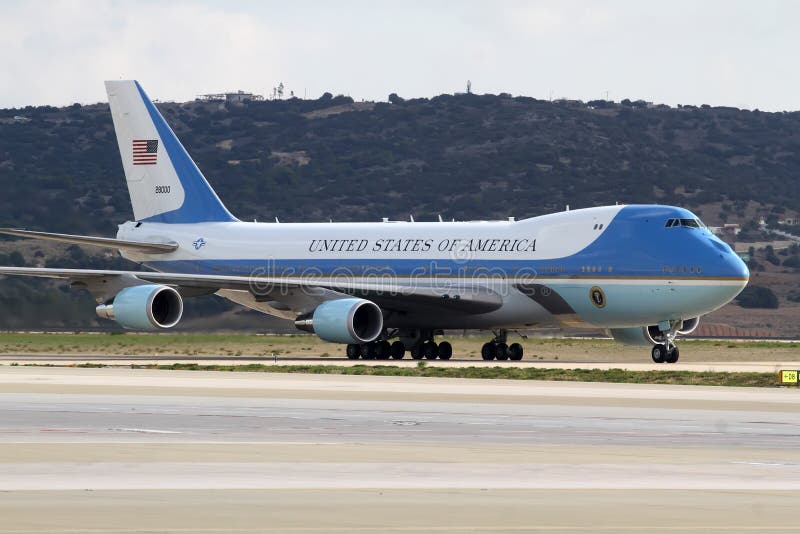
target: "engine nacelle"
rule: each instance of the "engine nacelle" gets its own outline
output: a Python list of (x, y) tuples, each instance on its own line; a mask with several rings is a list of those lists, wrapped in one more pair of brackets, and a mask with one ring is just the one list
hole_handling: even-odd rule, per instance
[(315, 309), (310, 319), (302, 319), (295, 322), (296, 326), (302, 330), (313, 331), (317, 336), (326, 341), (338, 343), (356, 344), (367, 343), (377, 339), (383, 330), (383, 315), (379, 307), (371, 301), (358, 298), (345, 298), (322, 303)]
[(183, 303), (180, 294), (174, 289), (168, 286), (160, 285), (140, 285), (125, 288), (116, 295), (111, 305), (99, 305), (95, 311), (100, 317), (114, 320), (122, 326), (129, 329), (152, 331), (167, 329), (176, 325), (181, 320), (183, 309)]

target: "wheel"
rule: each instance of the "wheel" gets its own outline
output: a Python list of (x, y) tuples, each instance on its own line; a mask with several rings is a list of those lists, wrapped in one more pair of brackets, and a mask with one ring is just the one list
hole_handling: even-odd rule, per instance
[(423, 357), (421, 347), (419, 344), (411, 348), (410, 351), (411, 356), (413, 359), (418, 360), (422, 358)]
[(452, 355), (452, 346), (448, 341), (444, 341), (438, 344), (438, 357), (443, 360), (449, 360)]
[(669, 351), (665, 360), (668, 363), (675, 363), (678, 361), (679, 357), (679, 350), (677, 346), (673, 346), (673, 348)]
[(361, 346), (361, 355), (363, 359), (368, 360), (372, 360), (376, 358), (376, 343), (367, 343)]
[(376, 351), (376, 359), (383, 360), (388, 360), (391, 356), (391, 346), (389, 342), (384, 340), (379, 342), (375, 343)]
[(514, 343), (510, 345), (508, 351), (510, 361), (511, 360), (517, 361), (522, 360), (524, 352), (523, 346), (519, 343)]
[(391, 344), (390, 350), (392, 358), (397, 359), (402, 359), (405, 354), (405, 345), (400, 341), (396, 341)]
[(437, 358), (438, 352), (438, 347), (436, 343), (432, 341), (428, 341), (423, 344), (422, 352), (425, 359), (432, 360)]
[(356, 344), (348, 344), (346, 348), (346, 355), (348, 359), (352, 359), (354, 360), (359, 358), (361, 354), (361, 347)]
[(497, 343), (494, 348), (495, 352), (495, 356), (497, 360), (506, 360), (509, 358), (508, 345), (504, 343)]
[(666, 359), (667, 355), (667, 351), (665, 346), (661, 344), (657, 344), (652, 347), (651, 355), (654, 363), (663, 363)]
[(481, 353), (482, 359), (488, 361), (494, 359), (495, 355), (494, 348), (494, 344), (491, 342), (487, 342), (482, 346)]

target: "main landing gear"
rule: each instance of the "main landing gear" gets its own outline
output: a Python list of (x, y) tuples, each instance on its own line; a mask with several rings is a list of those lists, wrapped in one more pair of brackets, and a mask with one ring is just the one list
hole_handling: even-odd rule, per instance
[(442, 360), (449, 360), (452, 356), (452, 346), (448, 341), (443, 341), (437, 344), (432, 338), (428, 340), (411, 347), (410, 352), (412, 358), (417, 360), (422, 359), (432, 360), (438, 358)]
[(405, 350), (403, 344), (398, 341), (391, 343), (386, 340), (380, 340), (369, 343), (363, 344), (348, 344), (346, 348), (346, 355), (348, 359), (357, 359), (362, 358), (366, 360), (387, 360), (391, 358), (398, 359), (403, 358)]
[[(381, 339), (370, 343), (362, 344), (348, 344), (346, 350), (347, 359), (382, 360), (401, 359), (405, 356), (406, 352), (410, 353), (412, 359), (419, 360), (425, 359), (430, 360), (438, 359), (443, 360), (450, 360), (453, 354), (453, 347), (448, 341), (434, 342), (434, 335), (441, 335), (443, 331), (425, 330), (401, 330), (385, 332)], [(482, 346), (481, 355), (483, 360), (508, 360), (517, 361), (522, 360), (524, 353), (522, 345), (518, 343), (507, 344), (507, 329), (494, 332), (495, 338)], [(395, 337), (400, 338), (391, 343), (387, 340)]]
[(517, 361), (522, 359), (524, 352), (521, 343), (513, 343), (509, 346), (507, 343), (507, 330), (501, 330), (495, 333), (495, 338), (491, 341), (484, 344), (481, 350), (481, 355), (483, 360), (512, 360)]
[[(401, 340), (397, 340), (392, 343), (384, 339), (364, 344), (348, 344), (346, 350), (347, 358), (352, 359), (379, 360), (402, 359), (407, 351), (406, 343)], [(423, 359), (432, 360), (438, 358), (442, 360), (449, 360), (453, 353), (452, 345), (446, 341), (436, 343), (433, 339), (433, 334), (411, 341), (408, 351), (413, 359)]]

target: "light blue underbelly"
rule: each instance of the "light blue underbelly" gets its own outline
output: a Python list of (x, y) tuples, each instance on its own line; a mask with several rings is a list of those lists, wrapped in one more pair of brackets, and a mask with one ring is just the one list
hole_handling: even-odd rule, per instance
[[(627, 327), (649, 325), (668, 320), (686, 319), (708, 313), (727, 303), (739, 293), (741, 286), (717, 284), (711, 281), (707, 284), (689, 285), (670, 284), (665, 281), (657, 281), (645, 284), (603, 284), (602, 280), (594, 283), (588, 280), (586, 284), (560, 284), (556, 282), (548, 285), (560, 294), (581, 318), (592, 325), (603, 328)], [(603, 299), (602, 306), (593, 302), (591, 294), (593, 288), (598, 288), (602, 291)]]

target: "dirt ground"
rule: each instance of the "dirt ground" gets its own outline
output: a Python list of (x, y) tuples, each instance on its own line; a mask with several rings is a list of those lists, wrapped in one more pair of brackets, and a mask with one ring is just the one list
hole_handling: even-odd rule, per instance
[[(297, 358), (331, 359), (344, 357), (344, 346), (325, 342), (312, 335), (187, 334), (28, 334), (0, 334), (0, 354), (11, 355), (60, 354), (64, 355), (149, 356), (213, 356), (228, 357)], [(509, 335), (509, 343), (520, 342), (524, 346), (526, 360), (573, 362), (638, 362), (650, 360), (650, 347), (624, 346), (607, 339), (522, 337)], [(679, 341), (682, 362), (800, 361), (800, 343), (768, 342), (724, 340), (687, 340)], [(453, 344), (453, 358), (480, 359), (480, 349), (490, 336), (472, 336), (450, 335), (436, 340), (446, 339)]]

